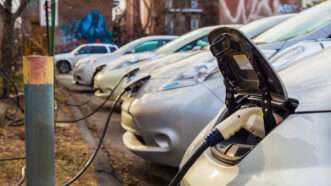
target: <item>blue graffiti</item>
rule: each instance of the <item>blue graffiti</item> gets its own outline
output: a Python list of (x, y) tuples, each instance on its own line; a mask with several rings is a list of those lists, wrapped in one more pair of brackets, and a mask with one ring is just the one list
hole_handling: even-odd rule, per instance
[(90, 43), (99, 40), (104, 43), (111, 43), (112, 41), (112, 37), (111, 33), (107, 31), (105, 17), (99, 12), (95, 10), (90, 12), (79, 22), (77, 33), (77, 38), (82, 38), (86, 40)]
[(108, 43), (112, 43), (112, 33), (107, 30), (105, 18), (99, 11), (93, 10), (87, 14), (80, 20), (72, 21), (71, 23), (64, 25), (61, 26), (61, 31), (62, 33), (60, 38), (61, 40), (61, 45), (68, 45), (81, 42), (93, 43), (99, 41), (97, 42)]

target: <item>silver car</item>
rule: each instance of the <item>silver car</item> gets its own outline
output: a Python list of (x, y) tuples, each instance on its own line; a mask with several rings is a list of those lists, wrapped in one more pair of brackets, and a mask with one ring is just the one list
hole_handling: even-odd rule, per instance
[[(187, 146), (198, 133), (218, 112), (224, 103), (225, 91), (223, 84), (223, 79), (220, 73), (215, 73), (216, 63), (212, 61), (214, 59), (209, 52), (200, 52), (200, 53), (176, 64), (157, 69), (151, 73), (152, 77), (132, 98), (126, 98), (122, 106), (122, 125), (127, 131), (123, 137), (124, 144), (132, 151), (142, 157), (151, 161), (169, 165), (177, 166)], [(304, 41), (285, 49), (279, 53), (270, 60), (272, 64), (278, 70), (282, 70), (297, 63), (301, 60), (321, 51), (331, 46), (331, 40), (324, 40), (322, 41)], [(164, 142), (162, 146), (156, 143), (156, 136), (162, 134)]]
[(174, 39), (178, 36), (148, 36), (130, 42), (121, 47), (113, 53), (111, 54), (100, 57), (88, 57), (84, 58), (77, 62), (77, 63), (74, 67), (73, 72), (73, 76), (74, 80), (77, 84), (88, 85), (92, 85), (94, 76), (96, 73), (108, 64), (112, 63), (113, 61), (126, 54), (139, 53), (149, 52), (153, 51)]
[[(123, 56), (109, 64), (102, 70), (95, 75), (94, 82), (95, 95), (99, 97), (107, 97), (121, 77), (126, 73), (129, 69), (134, 68), (147, 63), (153, 64), (160, 61), (164, 62), (169, 60), (172, 61), (176, 58), (180, 59), (186, 56), (186, 54), (176, 54), (179, 53), (184, 53), (189, 51), (194, 50), (200, 49), (208, 45), (208, 39), (207, 37), (210, 32), (216, 28), (221, 26), (210, 26), (208, 27), (204, 27), (187, 33), (161, 47), (153, 53), (152, 52), (143, 54), (134, 54)], [(167, 55), (172, 55), (175, 57), (167, 57)]]
[(254, 43), (258, 44), (260, 48), (269, 49), (269, 53), (273, 53), (274, 54), (300, 41), (307, 40), (323, 39), (330, 38), (331, 32), (331, 1), (325, 1), (325, 2), (308, 9), (301, 12), (295, 16), (283, 22), (271, 29), (265, 32), (254, 39)]
[[(219, 109), (224, 103), (224, 95), (219, 93), (224, 91), (222, 84), (222, 76), (217, 71), (215, 60), (208, 50), (197, 52), (191, 56), (179, 61), (172, 65), (163, 65), (162, 68), (154, 68), (141, 66), (143, 73), (150, 73), (152, 77), (133, 97), (125, 99), (122, 106), (122, 125), (127, 131), (123, 137), (124, 143), (129, 150), (148, 160), (159, 163), (174, 166), (178, 166), (181, 158), (186, 148), (197, 134), (217, 113)], [(252, 30), (249, 23), (247, 33), (244, 26), (239, 29), (248, 35)], [(253, 22), (252, 24), (257, 25), (262, 26)], [(160, 135), (162, 140), (158, 139)]]
[[(212, 51), (217, 56), (220, 68), (225, 78), (226, 89), (231, 93), (226, 97), (227, 103), (226, 108), (222, 109), (216, 118), (208, 124), (192, 143), (185, 154), (181, 163), (185, 164), (190, 157), (215, 127), (224, 140), (219, 140), (217, 144), (206, 149), (196, 161), (192, 163), (182, 182), (182, 186), (195, 186), (206, 185), (210, 186), (231, 185), (252, 185), (256, 186), (273, 185), (314, 185), (325, 186), (330, 185), (331, 179), (329, 175), (331, 168), (330, 148), (326, 147), (330, 141), (331, 127), (330, 123), (331, 119), (331, 82), (329, 76), (331, 68), (331, 50), (329, 49), (307, 58), (283, 70), (277, 75), (253, 44), (252, 45), (242, 34), (228, 30), (220, 30), (211, 38), (213, 45)], [(235, 46), (230, 50), (225, 49), (230, 45)], [(222, 41), (218, 38), (227, 38)], [(254, 110), (258, 112), (246, 112)], [(220, 51), (225, 51), (220, 55)]]
[[(95, 95), (99, 97), (107, 97), (109, 93), (114, 87), (124, 73), (125, 74), (129, 69), (140, 67), (140, 72), (144, 73), (160, 67), (168, 65), (194, 54), (195, 52), (186, 54), (188, 51), (201, 49), (208, 45), (207, 36), (210, 31), (218, 27), (225, 26), (227, 25), (221, 25), (219, 26), (213, 26), (201, 28), (188, 33), (169, 43), (160, 48), (153, 53), (141, 54), (135, 54), (124, 56), (114, 62), (106, 67), (95, 76), (94, 88), (96, 89)], [(293, 14), (288, 14), (286, 15), (282, 15), (264, 18), (259, 19), (241, 27), (243, 32), (249, 37), (253, 38), (268, 29), (295, 15)], [(241, 25), (228, 25), (229, 26), (239, 28)]]
[(54, 56), (55, 60), (55, 64), (57, 68), (57, 70), (61, 73), (67, 73), (71, 71), (77, 62), (81, 59), (89, 56), (98, 57), (112, 53), (118, 49), (118, 46), (113, 44), (104, 44), (93, 43), (89, 44), (85, 44), (81, 45), (69, 52), (65, 53), (61, 53), (57, 54)]

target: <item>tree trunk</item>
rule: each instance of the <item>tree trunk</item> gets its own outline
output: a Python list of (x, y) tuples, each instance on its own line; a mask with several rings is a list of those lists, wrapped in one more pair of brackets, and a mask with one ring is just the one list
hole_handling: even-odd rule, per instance
[[(3, 22), (3, 36), (1, 42), (2, 43), (1, 48), (1, 56), (2, 70), (6, 73), (8, 77), (9, 81), (14, 81), (14, 75), (12, 69), (12, 67), (15, 62), (14, 53), (15, 48), (16, 50), (15, 43), (15, 27), (14, 29), (15, 20), (14, 16), (11, 14), (5, 14), (7, 15), (3, 17), (4, 24)], [(8, 82), (8, 80), (5, 80), (3, 94), (5, 97), (9, 95), (10, 86), (10, 82)]]

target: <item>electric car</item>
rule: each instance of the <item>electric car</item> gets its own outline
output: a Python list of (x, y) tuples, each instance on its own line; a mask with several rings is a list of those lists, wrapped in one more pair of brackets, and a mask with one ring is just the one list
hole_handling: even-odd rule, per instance
[[(225, 89), (223, 85), (223, 77), (218, 71), (215, 59), (209, 51), (201, 51), (200, 53), (178, 62), (149, 72), (151, 79), (134, 94), (124, 100), (122, 107), (122, 118), (121, 123), (126, 132), (123, 136), (123, 140), (126, 147), (136, 154), (148, 160), (167, 165), (178, 166), (186, 148), (203, 127), (217, 114), (220, 108), (224, 105)], [(331, 40), (304, 41), (285, 49), (270, 59), (270, 63), (279, 71), (298, 63), (303, 59), (319, 52), (331, 46)]]
[[(175, 60), (176, 58), (180, 59), (186, 56), (185, 52), (193, 50), (197, 50), (202, 48), (208, 45), (208, 41), (207, 37), (210, 32), (216, 28), (221, 26), (210, 26), (208, 27), (204, 27), (187, 33), (173, 41), (168, 43), (154, 52), (155, 53), (149, 53), (145, 55), (137, 55), (135, 54), (124, 56), (107, 65), (95, 75), (94, 82), (95, 95), (99, 97), (107, 97), (121, 77), (126, 73), (129, 69), (139, 67), (142, 63), (160, 61), (158, 60), (165, 61), (161, 58), (168, 55), (175, 54), (174, 57), (167, 58), (164, 60)], [(237, 24), (233, 26), (238, 26)], [(179, 52), (180, 54), (176, 54)]]
[(330, 148), (325, 147), (329, 144), (331, 133), (331, 80), (329, 75), (331, 68), (331, 50), (327, 49), (303, 60), (287, 68), (276, 74), (258, 49), (242, 34), (230, 28), (216, 31), (209, 36), (212, 44), (211, 50), (218, 60), (218, 65), (224, 77), (224, 85), (228, 93), (224, 98), (227, 102), (225, 107), (219, 112), (218, 116), (213, 119), (193, 141), (184, 156), (181, 165), (186, 167), (188, 171), (181, 170), (174, 180), (182, 180), (181, 186), (206, 185), (210, 186), (231, 185), (252, 185), (256, 186), (273, 185), (311, 185), (328, 186), (331, 181), (329, 174), (331, 170)]
[(160, 47), (172, 40), (178, 37), (176, 36), (148, 36), (132, 41), (121, 47), (113, 53), (111, 54), (100, 57), (87, 57), (80, 60), (76, 64), (73, 69), (73, 76), (74, 80), (77, 84), (88, 85), (92, 85), (94, 76), (96, 72), (100, 70), (107, 64), (108, 64), (122, 56), (127, 54), (138, 53), (150, 52), (155, 50)]
[[(123, 75), (130, 69), (139, 67), (140, 72), (151, 71), (154, 69), (162, 67), (188, 57), (197, 53), (197, 48), (201, 49), (207, 45), (208, 45), (207, 38), (207, 34), (213, 29), (217, 27), (217, 26), (213, 27), (207, 27), (196, 30), (188, 33), (162, 47), (155, 52), (154, 51), (154, 55), (130, 55), (124, 56), (106, 67), (101, 71), (96, 74), (94, 83), (95, 95), (99, 97), (107, 97), (116, 84)], [(264, 18), (254, 21), (246, 25), (242, 26), (242, 29), (248, 37), (253, 38), (265, 31), (285, 20), (295, 15), (296, 14), (287, 14), (285, 15), (281, 15)], [(241, 25), (231, 25), (231, 27), (239, 28)], [(193, 49), (196, 51), (187, 53), (187, 52), (192, 50)]]
[(269, 53), (274, 54), (300, 41), (307, 40), (323, 39), (330, 38), (331, 34), (331, 1), (327, 1), (308, 9), (303, 11), (295, 16), (283, 22), (269, 30), (260, 35), (254, 39), (254, 43), (258, 44), (260, 48), (269, 50)]
[(100, 44), (94, 43), (96, 44), (85, 44), (81, 45), (74, 49), (70, 52), (66, 53), (61, 53), (54, 56), (57, 69), (60, 73), (67, 73), (71, 71), (78, 60), (84, 58), (88, 56), (101, 57), (99, 56), (110, 54), (117, 50), (118, 46), (117, 45), (109, 44)]

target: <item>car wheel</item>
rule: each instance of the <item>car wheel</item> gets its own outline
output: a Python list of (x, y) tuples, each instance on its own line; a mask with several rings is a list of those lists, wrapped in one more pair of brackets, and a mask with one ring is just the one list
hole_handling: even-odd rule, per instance
[(59, 61), (57, 64), (57, 68), (60, 74), (61, 73), (67, 73), (71, 71), (71, 67), (69, 63), (70, 62), (64, 61)]

